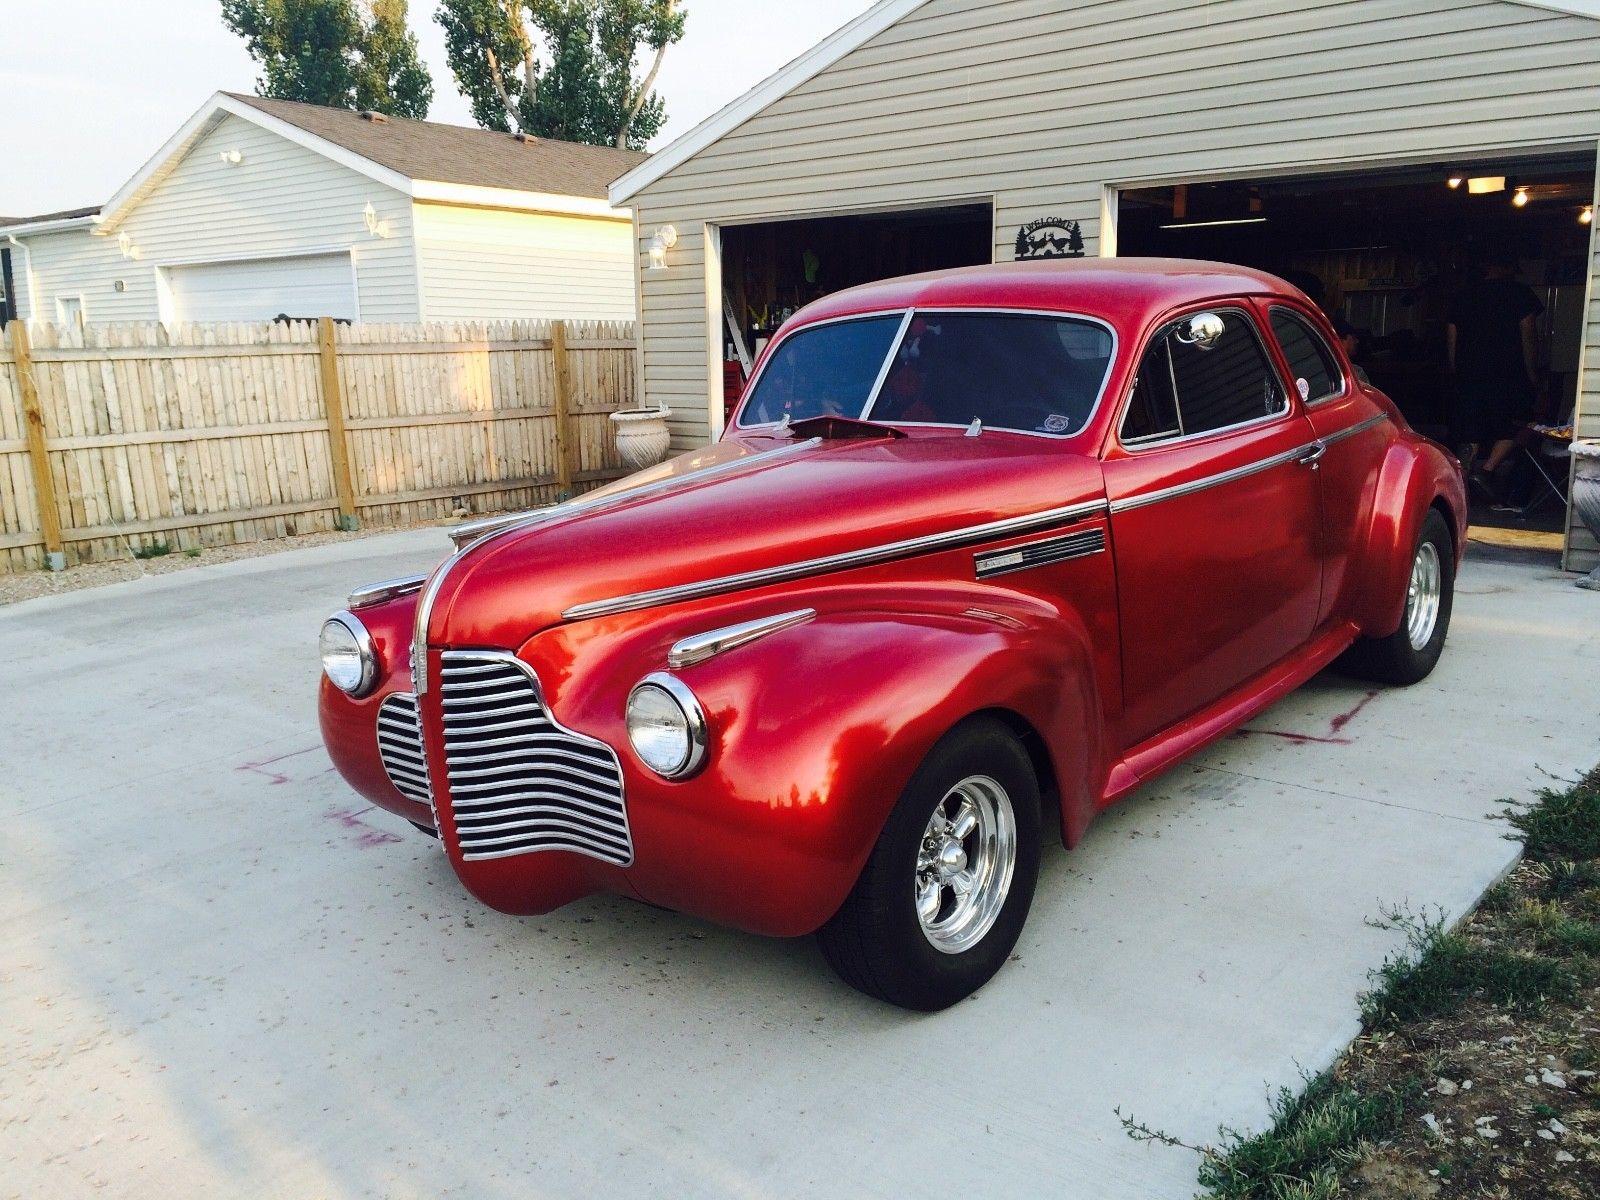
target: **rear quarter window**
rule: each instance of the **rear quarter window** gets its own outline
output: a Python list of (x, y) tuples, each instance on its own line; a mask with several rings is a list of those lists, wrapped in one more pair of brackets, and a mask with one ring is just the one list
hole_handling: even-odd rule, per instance
[(1332, 397), (1342, 391), (1344, 386), (1342, 374), (1334, 354), (1311, 324), (1298, 314), (1286, 308), (1274, 307), (1271, 311), (1271, 326), (1295, 379), (1306, 381), (1305, 402), (1312, 403)]

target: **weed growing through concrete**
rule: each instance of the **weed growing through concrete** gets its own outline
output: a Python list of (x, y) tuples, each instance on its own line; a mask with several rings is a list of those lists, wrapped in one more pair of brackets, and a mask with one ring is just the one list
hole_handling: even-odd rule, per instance
[(174, 548), (170, 542), (153, 542), (132, 548), (132, 554), (135, 559), (144, 560), (152, 559), (166, 556), (172, 553)]

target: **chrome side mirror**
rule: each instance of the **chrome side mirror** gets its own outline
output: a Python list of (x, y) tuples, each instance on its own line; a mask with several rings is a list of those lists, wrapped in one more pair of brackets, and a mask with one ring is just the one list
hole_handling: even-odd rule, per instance
[(1202, 312), (1181, 321), (1174, 335), (1180, 343), (1205, 351), (1214, 349), (1226, 331), (1226, 326), (1222, 317), (1213, 312)]

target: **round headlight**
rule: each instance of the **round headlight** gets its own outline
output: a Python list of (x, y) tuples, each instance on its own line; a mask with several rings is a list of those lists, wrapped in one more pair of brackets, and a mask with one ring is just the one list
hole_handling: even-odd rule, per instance
[(322, 667), (330, 682), (349, 695), (359, 697), (372, 689), (377, 677), (376, 653), (370, 636), (358, 618), (348, 612), (340, 612), (329, 618), (322, 628), (320, 638)]
[(674, 676), (657, 673), (648, 676), (635, 687), (628, 699), (626, 710), (626, 726), (632, 746), (639, 758), (654, 772), (668, 779), (683, 778), (694, 773), (703, 763), (707, 745), (707, 727), (702, 709), (690, 689)]

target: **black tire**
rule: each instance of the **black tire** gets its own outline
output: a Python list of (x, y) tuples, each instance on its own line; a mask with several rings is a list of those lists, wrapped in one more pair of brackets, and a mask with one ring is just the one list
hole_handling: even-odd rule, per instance
[[(903, 1008), (926, 1012), (942, 1010), (972, 994), (997, 973), (1012, 951), (1028, 915), (1036, 886), (1040, 849), (1040, 788), (1027, 752), (1010, 729), (997, 719), (978, 717), (959, 724), (931, 750), (900, 797), (854, 887), (838, 913), (817, 933), (821, 948), (830, 965), (846, 983), (867, 994)], [(949, 953), (936, 948), (918, 916), (916, 897), (920, 853), (935, 807), (945, 805), (948, 813), (953, 787), (976, 778), (995, 782), (1007, 797), (1014, 822), (1015, 848), (1010, 883), (991, 926), (968, 948)]]
[(1444, 518), (1437, 509), (1431, 509), (1422, 526), (1412, 562), (1430, 546), (1437, 561), (1439, 574), (1439, 605), (1430, 636), (1421, 646), (1414, 645), (1409, 625), (1413, 602), (1409, 597), (1411, 576), (1407, 577), (1408, 601), (1398, 629), (1388, 637), (1363, 639), (1350, 649), (1340, 665), (1351, 673), (1376, 682), (1406, 687), (1424, 679), (1432, 672), (1443, 652), (1452, 612), (1456, 560), (1450, 533)]

